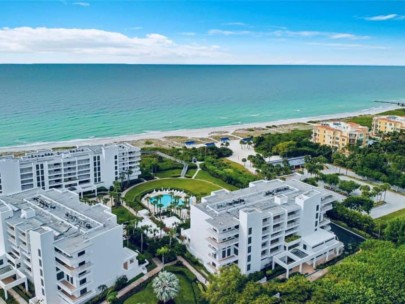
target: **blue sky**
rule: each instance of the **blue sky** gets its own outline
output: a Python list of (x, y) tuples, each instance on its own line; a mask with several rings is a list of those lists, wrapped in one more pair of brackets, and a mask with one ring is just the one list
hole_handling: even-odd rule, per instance
[(405, 1), (320, 1), (316, 2), (304, 1), (104, 1), (0, 1), (0, 63), (38, 63), (42, 62), (91, 63), (161, 63), (208, 64), (334, 64), (405, 65)]

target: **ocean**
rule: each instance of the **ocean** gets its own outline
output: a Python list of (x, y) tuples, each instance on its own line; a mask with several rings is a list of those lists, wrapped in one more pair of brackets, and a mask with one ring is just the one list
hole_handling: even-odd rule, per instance
[(222, 126), (359, 111), (379, 106), (373, 100), (405, 100), (405, 67), (309, 66), (230, 66), (166, 65), (0, 65), (0, 146), (22, 145), (31, 143), (114, 136), (149, 132)]

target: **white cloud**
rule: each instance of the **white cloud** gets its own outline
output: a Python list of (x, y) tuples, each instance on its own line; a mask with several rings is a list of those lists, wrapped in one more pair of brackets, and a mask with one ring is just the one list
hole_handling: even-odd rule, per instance
[(291, 37), (322, 37), (332, 39), (337, 39), (358, 40), (362, 40), (370, 38), (371, 37), (365, 36), (357, 35), (349, 33), (324, 32), (318, 31), (296, 31), (282, 30), (278, 30), (273, 32), (275, 36), (280, 37), (286, 37), (284, 36)]
[(196, 36), (196, 33), (192, 32), (181, 32), (180, 35), (187, 36)]
[(233, 31), (216, 29), (212, 29), (208, 31), (209, 36), (210, 35), (217, 35), (230, 36), (234, 36), (247, 35), (256, 34), (256, 32), (246, 31)]
[(89, 7), (90, 5), (90, 3), (86, 2), (74, 2), (73, 5), (77, 5), (83, 7)]
[(382, 50), (386, 50), (390, 49), (389, 47), (377, 45), (364, 44), (350, 43), (326, 43), (310, 42), (312, 43), (308, 43), (308, 45), (318, 46), (325, 47), (329, 47), (341, 49), (367, 49)]
[(155, 33), (149, 34), (144, 37), (130, 37), (120, 33), (94, 29), (48, 28), (44, 27), (39, 28), (21, 27), (17, 28), (0, 28), (0, 54), (1, 62), (18, 62), (22, 61), (27, 62), (69, 62), (127, 62), (132, 63), (155, 62), (167, 62), (186, 61), (190, 58), (195, 60), (208, 61), (213, 58), (222, 58), (227, 55), (221, 51), (218, 46), (212, 45), (188, 44), (179, 44), (165, 36)]
[(224, 23), (223, 25), (232, 26), (247, 26), (247, 24), (243, 22), (226, 22), (228, 23)]
[(380, 15), (367, 17), (363, 18), (368, 21), (379, 21), (396, 20), (404, 20), (405, 18), (405, 16), (403, 16), (396, 14), (389, 14), (385, 15)]
[(368, 39), (371, 37), (358, 35), (347, 33), (326, 32), (318, 31), (293, 31), (286, 29), (280, 29), (272, 31), (245, 31), (247, 30), (239, 31), (234, 31), (217, 29), (213, 29), (207, 32), (210, 35), (237, 36), (253, 36), (258, 37), (269, 36), (273, 36), (281, 38), (286, 37), (295, 37), (308, 38), (317, 37), (333, 39), (360, 40)]

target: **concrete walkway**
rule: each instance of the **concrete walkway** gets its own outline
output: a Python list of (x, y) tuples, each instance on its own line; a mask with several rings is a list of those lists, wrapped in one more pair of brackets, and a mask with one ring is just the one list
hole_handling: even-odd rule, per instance
[(195, 179), (200, 170), (201, 170), (200, 165), (201, 162), (197, 162), (196, 165), (197, 165), (197, 169), (193, 176), (192, 175), (192, 179)]
[[(117, 297), (120, 298), (127, 294), (128, 293), (139, 285), (160, 272), (163, 268), (163, 266), (167, 266), (175, 264), (177, 260), (171, 262), (164, 265), (161, 261), (156, 258), (152, 258), (153, 262), (157, 265), (157, 267), (153, 269), (138, 279), (119, 291), (118, 292)], [(105, 301), (101, 303), (104, 304), (109, 304), (107, 303), (109, 302)]]
[(205, 285), (209, 284), (208, 283), (208, 281), (190, 264), (184, 258), (180, 256), (178, 256), (178, 260), (180, 260), (186, 268), (187, 268), (197, 277), (198, 281), (199, 281)]

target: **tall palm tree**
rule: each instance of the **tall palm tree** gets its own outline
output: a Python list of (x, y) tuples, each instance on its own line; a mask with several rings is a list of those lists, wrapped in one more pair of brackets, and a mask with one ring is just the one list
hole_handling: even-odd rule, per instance
[(148, 231), (149, 230), (151, 226), (147, 225), (143, 225), (140, 227), (141, 235), (141, 253), (143, 252), (144, 238), (144, 233)]
[(173, 238), (176, 234), (176, 230), (173, 226), (173, 228), (170, 228), (167, 233), (168, 233), (169, 239), (169, 246), (170, 248), (172, 244), (172, 240)]
[(163, 267), (164, 267), (165, 261), (165, 255), (169, 252), (169, 248), (165, 246), (164, 246), (160, 248), (156, 251), (157, 255), (160, 255), (162, 258)]
[(133, 174), (133, 170), (130, 168), (125, 172), (127, 176), (127, 187), (129, 187), (130, 183), (130, 176)]
[(180, 290), (179, 279), (172, 273), (165, 271), (161, 271), (158, 276), (153, 279), (152, 284), (153, 289), (155, 294), (159, 301), (165, 303), (175, 298)]

